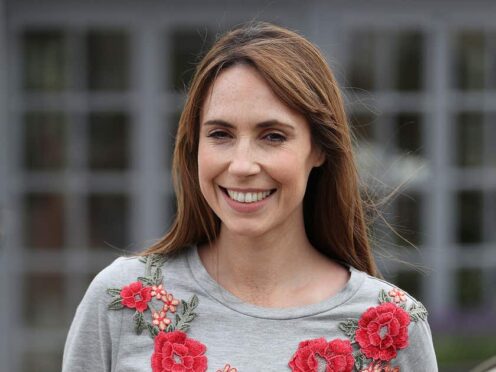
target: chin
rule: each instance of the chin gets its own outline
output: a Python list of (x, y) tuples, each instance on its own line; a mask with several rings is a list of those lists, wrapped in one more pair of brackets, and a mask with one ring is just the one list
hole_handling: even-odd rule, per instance
[(265, 234), (267, 231), (266, 229), (260, 229), (260, 228), (256, 226), (250, 227), (252, 226), (245, 226), (241, 229), (239, 225), (237, 226), (231, 226), (224, 224), (223, 227), (225, 230), (229, 232), (229, 234), (235, 235), (247, 238), (256, 238), (261, 236)]

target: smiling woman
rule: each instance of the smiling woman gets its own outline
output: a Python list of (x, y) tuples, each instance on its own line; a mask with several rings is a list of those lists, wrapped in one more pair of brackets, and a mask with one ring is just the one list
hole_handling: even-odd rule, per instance
[(379, 279), (369, 242), (348, 125), (338, 86), (324, 58), (315, 46), (297, 33), (266, 23), (254, 23), (235, 29), (219, 39), (197, 67), (179, 124), (174, 155), (173, 168), (178, 208), (174, 223), (166, 236), (137, 257), (119, 258), (96, 277), (79, 307), (69, 333), (64, 354), (64, 371), (86, 370), (221, 371), (437, 371), (437, 366), (425, 309), (422, 304), (391, 284)]

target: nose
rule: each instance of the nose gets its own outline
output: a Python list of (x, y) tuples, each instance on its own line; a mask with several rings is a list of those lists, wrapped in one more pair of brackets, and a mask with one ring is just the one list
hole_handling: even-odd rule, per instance
[(248, 176), (256, 174), (260, 172), (260, 166), (256, 158), (256, 153), (252, 148), (248, 139), (244, 140), (240, 140), (233, 150), (229, 165), (228, 171), (233, 175), (241, 177)]

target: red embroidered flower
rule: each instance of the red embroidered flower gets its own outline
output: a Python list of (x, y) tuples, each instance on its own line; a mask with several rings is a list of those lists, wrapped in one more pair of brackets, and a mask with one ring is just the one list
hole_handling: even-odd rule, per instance
[(370, 364), (365, 368), (360, 371), (361, 372), (400, 372), (400, 368), (398, 367), (393, 367), (388, 363), (389, 364), (385, 364), (378, 362), (374, 362)]
[(158, 285), (159, 286), (153, 285), (152, 287), (151, 296), (154, 297), (155, 297), (159, 300), (166, 296), (166, 292), (162, 284)]
[(168, 311), (168, 310), (175, 314), (176, 310), (176, 306), (179, 304), (179, 300), (175, 299), (171, 293), (168, 293), (166, 296), (162, 297), (162, 301), (164, 302), (163, 311)]
[(155, 372), (205, 372), (207, 369), (207, 358), (204, 354), (206, 350), (205, 345), (193, 339), (187, 337), (185, 333), (181, 331), (175, 331), (171, 332), (160, 332), (155, 338), (155, 343), (154, 352), (152, 356), (152, 371)]
[(397, 303), (398, 304), (406, 301), (406, 296), (405, 292), (397, 288), (392, 288), (388, 293), (388, 295), (392, 298), (393, 302)]
[(123, 287), (120, 293), (122, 300), (122, 305), (123, 305), (129, 308), (136, 308), (137, 311), (141, 312), (145, 311), (148, 307), (148, 303), (151, 299), (151, 287), (144, 287), (140, 281), (131, 283), (127, 286)]
[(237, 372), (237, 369), (233, 367), (232, 367), (228, 364), (226, 364), (222, 370), (219, 369), (215, 372)]
[(408, 347), (408, 326), (410, 322), (410, 316), (406, 311), (392, 303), (384, 303), (376, 307), (369, 308), (360, 318), (358, 324), (358, 328), (355, 334), (355, 338), (366, 357), (376, 360), (389, 361), (397, 356), (397, 350)]
[(300, 343), (296, 352), (289, 363), (289, 366), (293, 372), (315, 372), (320, 371), (319, 364), (325, 363), (326, 368), (325, 372), (351, 372), (354, 367), (354, 359), (352, 355), (352, 347), (349, 340), (342, 340), (338, 339), (328, 342), (323, 338), (307, 340)]
[(152, 323), (157, 326), (158, 326), (159, 329), (163, 331), (171, 322), (171, 320), (166, 317), (166, 313), (163, 311), (159, 311), (161, 312), (153, 312), (152, 315), (153, 320)]

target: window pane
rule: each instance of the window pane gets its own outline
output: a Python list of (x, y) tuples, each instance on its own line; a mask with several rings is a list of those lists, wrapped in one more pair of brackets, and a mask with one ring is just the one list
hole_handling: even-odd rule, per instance
[(374, 122), (375, 116), (371, 113), (354, 113), (350, 115), (350, 123), (353, 134), (358, 142), (364, 142), (362, 141), (371, 142), (374, 140)]
[(129, 241), (128, 236), (129, 232), (128, 219), (128, 200), (126, 196), (117, 194), (94, 194), (88, 197), (88, 209), (89, 243), (92, 248), (119, 249), (125, 249)]
[(481, 305), (483, 298), (483, 287), (482, 272), (478, 269), (461, 269), (456, 272), (457, 292), (457, 299), (458, 305), (462, 308), (473, 308)]
[(125, 113), (113, 112), (106, 112), (102, 113), (93, 113), (89, 115), (89, 167), (94, 170), (122, 170), (128, 168), (129, 164), (129, 122), (128, 117)]
[(196, 65), (203, 54), (209, 49), (213, 42), (212, 32), (191, 29), (189, 30), (176, 30), (171, 35), (171, 51), (169, 55), (171, 67), (170, 72), (170, 80), (171, 88), (178, 91), (185, 91), (185, 88), (189, 83), (194, 73)]
[(488, 114), (487, 121), (488, 125), (486, 126), (487, 132), (485, 136), (486, 140), (486, 164), (490, 167), (496, 167), (496, 114)]
[(421, 155), (422, 151), (422, 130), (421, 115), (414, 113), (402, 113), (397, 115), (395, 119), (396, 127), (398, 149), (403, 152), (409, 154)]
[(396, 89), (403, 91), (417, 91), (423, 88), (422, 76), (423, 74), (423, 35), (419, 32), (402, 32), (396, 35), (397, 44), (396, 57), (397, 68), (396, 69), (397, 75), (395, 80), (396, 82)]
[(470, 90), (483, 89), (485, 76), (484, 75), (484, 35), (482, 32), (472, 31), (468, 31), (457, 34), (456, 45), (456, 66), (457, 88), (464, 90)]
[(410, 192), (407, 194), (402, 194), (398, 196), (395, 202), (396, 204), (396, 218), (393, 226), (402, 237), (395, 235), (397, 244), (405, 246), (411, 246), (410, 243), (417, 245), (421, 243), (421, 236), (420, 232), (421, 228), (420, 216), (421, 210), (421, 196), (417, 193)]
[(375, 40), (376, 42), (375, 34), (371, 31), (361, 31), (352, 33), (350, 43), (351, 54), (349, 64), (349, 75), (348, 80), (351, 88), (370, 90), (374, 89), (374, 54), (376, 46)]
[(26, 114), (24, 119), (25, 123), (24, 155), (25, 165), (26, 169), (39, 170), (55, 170), (63, 168), (66, 160), (65, 155), (65, 141), (66, 121), (63, 113), (57, 112), (31, 112)]
[(61, 249), (64, 244), (64, 220), (63, 195), (44, 193), (32, 193), (25, 196), (24, 204), (25, 206), (25, 230), (23, 235), (25, 240), (25, 245), (31, 248), (56, 249)]
[(67, 85), (67, 57), (65, 47), (64, 35), (61, 31), (51, 30), (40, 31), (30, 30), (24, 32), (22, 36), (23, 42), (23, 73), (24, 89), (31, 91), (59, 91), (65, 89)]
[(29, 273), (24, 275), (24, 290), (22, 291), (23, 301), (23, 317), (25, 324), (34, 327), (63, 328), (66, 326), (64, 289), (64, 283), (62, 274), (56, 273)]
[(483, 196), (480, 191), (463, 191), (458, 193), (457, 198), (457, 238), (459, 243), (478, 243), (482, 241), (482, 206)]
[(457, 165), (464, 167), (471, 166), (481, 166), (483, 163), (483, 155), (484, 151), (483, 142), (483, 118), (481, 113), (461, 113), (457, 119)]
[(107, 31), (90, 31), (87, 36), (87, 67), (88, 89), (92, 90), (123, 91), (128, 89), (129, 77), (129, 38), (125, 31), (114, 30), (114, 31), (109, 30)]

